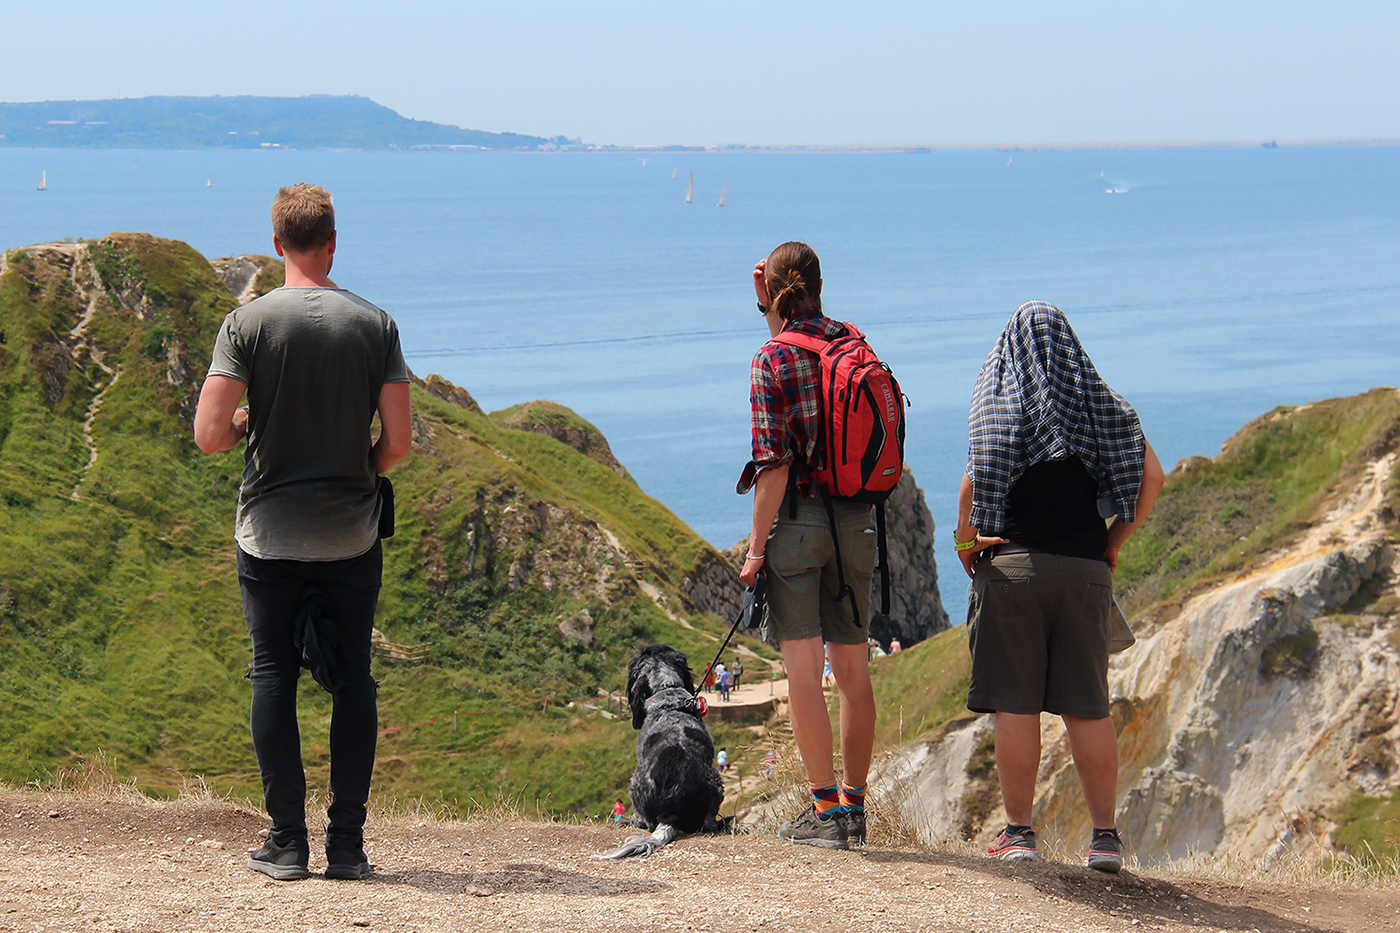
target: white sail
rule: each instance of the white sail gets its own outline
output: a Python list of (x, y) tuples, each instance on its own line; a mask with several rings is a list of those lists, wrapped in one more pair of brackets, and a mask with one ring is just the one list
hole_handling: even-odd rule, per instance
[(693, 170), (690, 174), (689, 184), (686, 197), (686, 203), (692, 203), (694, 184)]
[(673, 167), (672, 177), (674, 180), (677, 176), (677, 168)]
[(724, 206), (725, 195), (727, 190), (727, 183), (722, 186), (722, 191), (717, 206), (722, 207)]
[(41, 179), (37, 187), (37, 190), (47, 190), (46, 177), (46, 171), (41, 171)]

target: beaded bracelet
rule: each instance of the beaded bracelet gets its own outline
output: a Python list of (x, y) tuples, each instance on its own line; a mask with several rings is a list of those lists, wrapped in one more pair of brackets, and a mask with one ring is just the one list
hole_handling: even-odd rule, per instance
[(967, 551), (977, 546), (977, 539), (974, 535), (974, 538), (966, 541), (960, 541), (954, 534), (955, 551), (960, 552)]

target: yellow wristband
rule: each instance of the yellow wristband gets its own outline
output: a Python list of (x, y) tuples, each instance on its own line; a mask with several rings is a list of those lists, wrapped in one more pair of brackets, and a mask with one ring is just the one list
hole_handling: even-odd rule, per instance
[(976, 547), (978, 541), (976, 537), (967, 541), (960, 541), (954, 534), (955, 552), (961, 552), (966, 551)]

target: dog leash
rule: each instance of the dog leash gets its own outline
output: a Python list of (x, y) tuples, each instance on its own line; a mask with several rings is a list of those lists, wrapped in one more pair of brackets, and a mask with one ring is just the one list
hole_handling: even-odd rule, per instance
[[(763, 610), (766, 586), (766, 573), (762, 569), (757, 573), (755, 587), (746, 588), (744, 599), (739, 612), (714, 659), (706, 669), (706, 672), (712, 671), (719, 662), (725, 650), (745, 618), (761, 614)], [(701, 685), (695, 692), (695, 697), (700, 705), (702, 719), (707, 712), (707, 705), (702, 695), (705, 680), (702, 676)]]

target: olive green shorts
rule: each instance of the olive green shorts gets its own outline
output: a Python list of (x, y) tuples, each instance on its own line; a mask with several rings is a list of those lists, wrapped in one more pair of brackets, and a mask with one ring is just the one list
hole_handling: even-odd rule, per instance
[(1039, 552), (985, 555), (977, 561), (969, 598), (968, 633), (972, 667), (967, 707), (973, 711), (1024, 714), (1050, 713), (1090, 719), (1109, 716), (1107, 677), (1112, 596), (1111, 575), (1106, 562)]
[(829, 517), (821, 499), (797, 498), (796, 518), (789, 517), (792, 493), (788, 493), (766, 542), (764, 568), (767, 579), (767, 608), (761, 633), (768, 643), (820, 637), (826, 642), (854, 645), (866, 643), (869, 634), (871, 583), (877, 557), (877, 545), (872, 505), (844, 500), (833, 500), (844, 577), (854, 594), (855, 612), (859, 612), (859, 625), (855, 624), (851, 598), (840, 600), (836, 554)]

